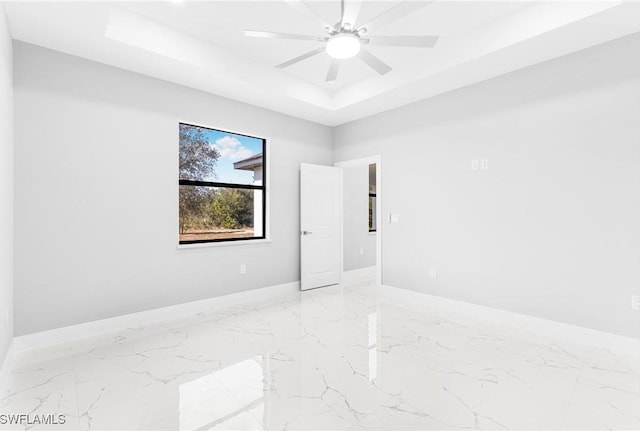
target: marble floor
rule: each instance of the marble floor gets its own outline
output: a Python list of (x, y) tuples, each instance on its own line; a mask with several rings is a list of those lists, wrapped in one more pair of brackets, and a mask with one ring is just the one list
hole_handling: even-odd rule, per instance
[[(454, 308), (435, 307), (426, 297), (409, 299), (398, 290), (361, 283), (279, 295), (271, 300), (224, 307), (155, 324), (20, 354), (15, 360), (6, 391), (0, 395), (0, 414), (64, 415), (64, 424), (36, 425), (25, 428), (64, 430), (199, 430), (218, 429), (241, 430), (478, 429), (640, 429), (640, 355), (621, 354), (516, 327), (471, 317)], [(0, 425), (0, 429), (15, 429), (8, 425)]]

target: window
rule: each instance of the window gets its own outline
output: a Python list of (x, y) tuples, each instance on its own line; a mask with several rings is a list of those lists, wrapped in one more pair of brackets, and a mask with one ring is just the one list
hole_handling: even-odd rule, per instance
[(259, 239), (265, 239), (266, 201), (265, 176), (265, 139), (187, 124), (179, 123), (179, 244), (186, 244)]
[(376, 209), (376, 204), (377, 206), (376, 197), (376, 164), (369, 164), (369, 203), (368, 208), (369, 232), (377, 232)]

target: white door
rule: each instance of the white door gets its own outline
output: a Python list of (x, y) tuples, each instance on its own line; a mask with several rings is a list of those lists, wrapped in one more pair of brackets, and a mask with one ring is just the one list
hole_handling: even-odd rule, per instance
[(341, 215), (341, 169), (336, 167), (306, 164), (301, 164), (301, 221), (301, 289), (306, 290), (340, 283), (341, 269), (340, 219)]

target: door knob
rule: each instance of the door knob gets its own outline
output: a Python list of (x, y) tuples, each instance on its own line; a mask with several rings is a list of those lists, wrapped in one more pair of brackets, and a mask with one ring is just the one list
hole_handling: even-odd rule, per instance
[(304, 235), (309, 235), (313, 233), (313, 232), (305, 230), (303, 230), (302, 233)]

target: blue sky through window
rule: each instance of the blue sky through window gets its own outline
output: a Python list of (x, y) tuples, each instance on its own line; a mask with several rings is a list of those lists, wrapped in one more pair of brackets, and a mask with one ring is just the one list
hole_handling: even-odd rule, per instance
[(263, 141), (260, 139), (239, 135), (233, 133), (201, 128), (208, 139), (209, 143), (217, 149), (221, 156), (217, 161), (215, 170), (216, 174), (216, 178), (210, 177), (203, 179), (206, 181), (212, 181), (229, 183), (248, 184), (253, 184), (253, 171), (238, 170), (233, 167), (234, 162), (240, 161), (249, 157), (263, 152)]

